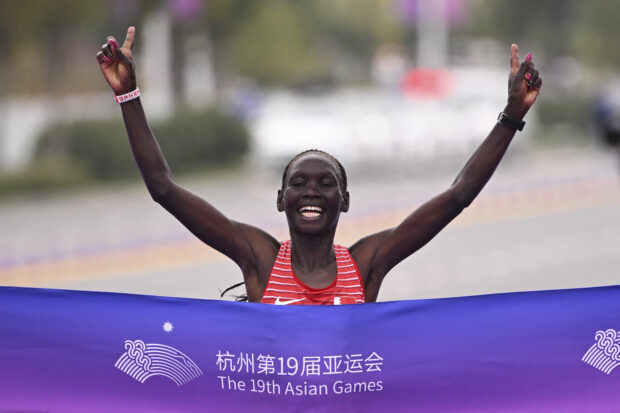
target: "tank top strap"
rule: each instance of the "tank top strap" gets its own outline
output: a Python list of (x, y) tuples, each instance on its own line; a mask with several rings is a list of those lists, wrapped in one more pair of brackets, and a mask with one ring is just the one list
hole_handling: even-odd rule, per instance
[(346, 247), (333, 244), (337, 268), (336, 278), (330, 286), (323, 288), (312, 288), (304, 284), (296, 277), (292, 268), (291, 241), (287, 240), (282, 242), (269, 277), (265, 290), (261, 299), (261, 303), (282, 304), (349, 304), (365, 302), (365, 294), (360, 273), (351, 255)]

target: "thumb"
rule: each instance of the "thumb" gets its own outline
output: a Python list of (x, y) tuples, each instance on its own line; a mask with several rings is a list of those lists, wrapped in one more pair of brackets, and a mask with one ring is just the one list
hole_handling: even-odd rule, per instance
[(518, 45), (513, 43), (511, 46), (511, 71), (513, 75), (517, 73), (519, 69), (519, 54), (518, 56), (519, 49)]
[(125, 40), (122, 46), (122, 48), (126, 48), (130, 50), (130, 52), (133, 46), (135, 35), (135, 28), (136, 27), (132, 26), (128, 28)]

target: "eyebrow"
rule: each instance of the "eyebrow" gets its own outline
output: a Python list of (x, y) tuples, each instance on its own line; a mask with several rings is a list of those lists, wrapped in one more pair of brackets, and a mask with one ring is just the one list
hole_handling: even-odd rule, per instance
[[(321, 179), (328, 178), (335, 179), (339, 181), (340, 181), (339, 173), (336, 171), (328, 169), (330, 168), (325, 168), (325, 169), (321, 171), (317, 174)], [(293, 171), (289, 173), (289, 177), (288, 178), (289, 180), (298, 177), (301, 173), (301, 175), (305, 175), (305, 174), (299, 171)]]
[[(346, 191), (344, 179), (340, 170), (337, 164), (330, 159), (326, 158), (322, 158), (325, 159), (330, 166), (328, 167), (326, 166), (321, 173), (326, 172), (330, 172), (330, 177), (334, 177), (343, 191)], [(291, 168), (287, 172), (288, 177), (285, 182), (287, 183), (291, 181), (291, 179), (295, 178), (298, 171)]]

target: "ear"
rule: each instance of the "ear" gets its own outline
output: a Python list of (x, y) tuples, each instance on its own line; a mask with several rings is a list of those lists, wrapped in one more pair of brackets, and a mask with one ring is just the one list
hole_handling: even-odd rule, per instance
[(280, 212), (284, 211), (283, 194), (282, 190), (278, 190), (277, 199), (277, 210)]
[(346, 212), (349, 210), (350, 200), (349, 192), (347, 190), (343, 195), (343, 203), (341, 209), (342, 212)]

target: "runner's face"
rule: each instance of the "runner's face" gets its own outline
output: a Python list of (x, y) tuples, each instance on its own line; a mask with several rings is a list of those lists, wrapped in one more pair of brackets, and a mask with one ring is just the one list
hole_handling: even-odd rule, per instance
[(284, 188), (278, 192), (278, 211), (285, 211), (290, 228), (304, 232), (317, 233), (327, 233), (335, 231), (340, 213), (348, 211), (349, 199), (348, 191), (343, 193), (339, 177), (339, 173), (333, 162), (324, 156), (312, 153), (301, 157), (291, 164), (284, 183)]

